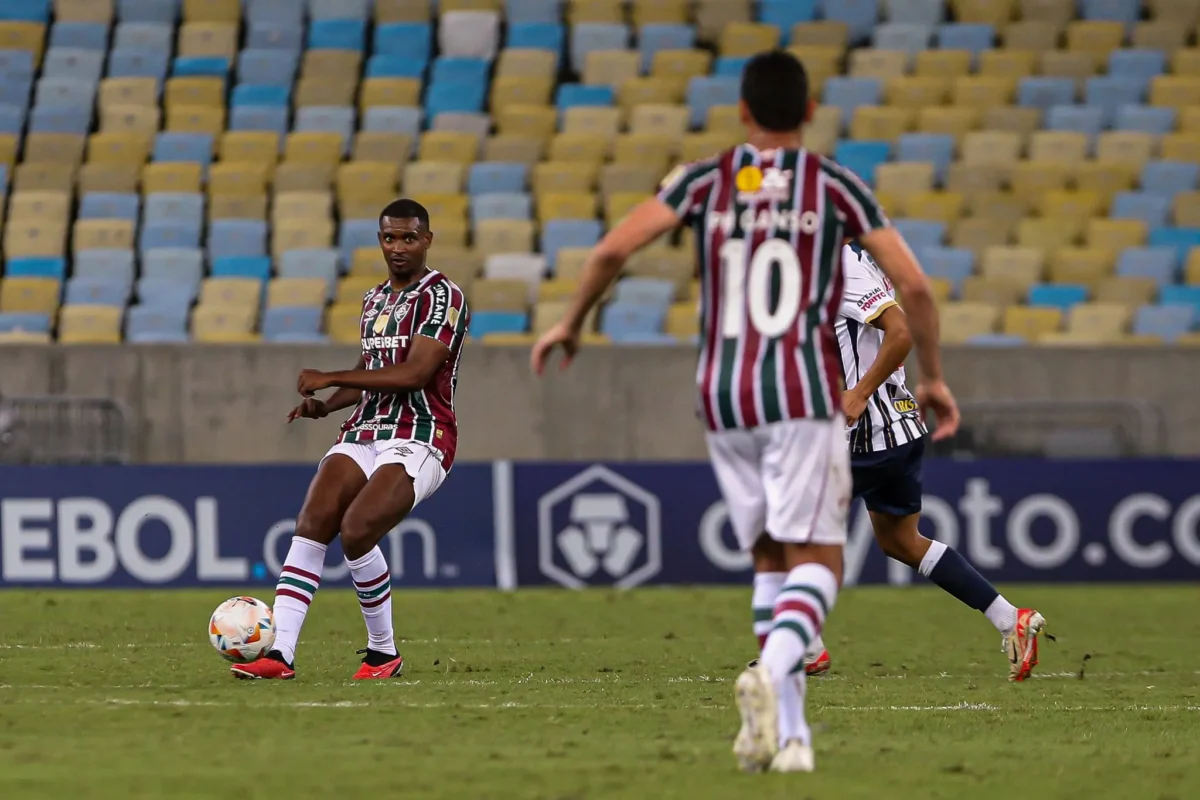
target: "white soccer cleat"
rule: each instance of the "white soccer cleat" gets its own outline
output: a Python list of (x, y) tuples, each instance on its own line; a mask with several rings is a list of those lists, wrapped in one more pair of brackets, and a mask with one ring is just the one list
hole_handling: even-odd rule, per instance
[(778, 752), (778, 703), (772, 681), (765, 665), (759, 664), (746, 669), (738, 678), (735, 685), (735, 696), (742, 722), (742, 726), (735, 740), (733, 751), (741, 769), (746, 772), (756, 773), (766, 770)]
[(794, 772), (813, 772), (815, 765), (814, 751), (811, 746), (805, 745), (794, 739), (788, 742), (775, 756), (770, 765), (770, 771), (783, 773)]

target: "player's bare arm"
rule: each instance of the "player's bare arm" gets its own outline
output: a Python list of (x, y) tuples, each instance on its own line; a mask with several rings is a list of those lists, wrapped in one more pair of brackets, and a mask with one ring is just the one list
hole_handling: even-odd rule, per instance
[(905, 313), (898, 304), (892, 303), (883, 308), (880, 314), (868, 323), (884, 332), (884, 338), (876, 359), (854, 386), (843, 394), (843, 408), (848, 425), (853, 425), (865, 410), (868, 400), (893, 373), (902, 366), (912, 347), (912, 338)]
[[(298, 418), (320, 419), (331, 413), (356, 405), (361, 398), (362, 391), (358, 389), (342, 388), (323, 400), (315, 397), (308, 397), (289, 413), (288, 418), (289, 423)], [(365, 366), (365, 359), (361, 354), (356, 363), (355, 370), (363, 370)]]
[(619, 224), (605, 236), (591, 252), (582, 271), (580, 286), (563, 318), (537, 340), (532, 352), (531, 365), (536, 374), (542, 375), (548, 358), (555, 347), (561, 346), (565, 353), (562, 367), (568, 366), (577, 350), (582, 326), (586, 317), (618, 275), (631, 255), (679, 225), (681, 220), (674, 210), (659, 200), (652, 198), (639, 205)]
[(869, 232), (860, 238), (860, 242), (887, 276), (902, 298), (916, 348), (921, 375), (916, 394), (924, 413), (934, 411), (938, 423), (932, 437), (936, 441), (953, 436), (959, 426), (959, 413), (954, 397), (943, 377), (939, 346), (939, 321), (936, 305), (928, 279), (905, 241), (895, 228), (887, 227)]
[(297, 389), (302, 396), (311, 397), (314, 392), (333, 387), (340, 387), (334, 398), (343, 390), (356, 392), (367, 391), (405, 393), (419, 390), (427, 386), (434, 375), (450, 356), (450, 350), (444, 344), (430, 337), (417, 335), (414, 339), (407, 359), (401, 363), (372, 370), (363, 369), (361, 358), (359, 368), (344, 371), (322, 372), (315, 370), (304, 370), (300, 373)]

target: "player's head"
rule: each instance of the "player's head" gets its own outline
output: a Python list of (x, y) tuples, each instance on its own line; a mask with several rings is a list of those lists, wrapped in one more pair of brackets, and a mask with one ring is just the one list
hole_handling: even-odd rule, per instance
[(756, 129), (766, 133), (797, 133), (810, 117), (811, 111), (807, 75), (801, 62), (789, 53), (780, 50), (758, 54), (746, 64), (742, 77), (739, 106), (743, 123), (752, 130)]
[(426, 255), (433, 239), (428, 212), (422, 205), (413, 200), (405, 198), (394, 201), (384, 208), (380, 215), (378, 239), (389, 268), (389, 273), (396, 277), (414, 275), (425, 267)]

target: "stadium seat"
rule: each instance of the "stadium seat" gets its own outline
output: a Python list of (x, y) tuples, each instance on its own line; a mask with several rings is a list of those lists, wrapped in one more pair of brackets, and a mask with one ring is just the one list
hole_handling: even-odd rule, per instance
[(1068, 78), (1050, 77), (1027, 77), (1020, 80), (1017, 90), (1017, 102), (1020, 106), (1035, 108), (1045, 111), (1054, 106), (1063, 105), (1072, 105), (1075, 101), (1076, 89), (1072, 80)]
[(1066, 284), (1035, 284), (1030, 287), (1028, 299), (1030, 305), (1036, 307), (1043, 307), (1056, 308), (1065, 312), (1074, 306), (1087, 300), (1088, 291), (1086, 286)]
[(1190, 248), (1200, 246), (1200, 228), (1184, 228), (1160, 227), (1151, 229), (1148, 239), (1148, 245), (1153, 246), (1171, 247), (1177, 251), (1177, 264), (1185, 263)]
[(1176, 113), (1174, 109), (1158, 107), (1137, 105), (1122, 105), (1117, 108), (1112, 124), (1116, 130), (1124, 130), (1144, 132), (1156, 135), (1163, 135), (1175, 129), (1176, 121)]
[(890, 145), (886, 142), (856, 141), (841, 141), (835, 149), (835, 159), (840, 164), (853, 172), (868, 184), (873, 184), (875, 179), (875, 172), (877, 167), (888, 160), (890, 153)]
[(1111, 217), (1118, 219), (1134, 219), (1142, 221), (1152, 228), (1165, 225), (1170, 211), (1170, 198), (1141, 192), (1120, 192), (1114, 197), (1110, 213)]
[(108, 45), (108, 25), (103, 22), (97, 22), (76, 20), (72, 21), (64, 21), (60, 19), (50, 28), (50, 36), (48, 44), (48, 50), (62, 49), (70, 49), (93, 50), (105, 53)]
[(532, 218), (532, 199), (530, 195), (522, 193), (490, 193), (477, 195), (472, 197), (470, 214), (473, 222), (495, 219), (513, 219), (526, 220)]
[(1139, 181), (1142, 192), (1163, 197), (1173, 198), (1176, 194), (1195, 190), (1200, 182), (1200, 164), (1159, 160), (1146, 162), (1141, 169)]
[(934, 165), (936, 180), (939, 184), (944, 182), (949, 166), (954, 154), (955, 144), (953, 137), (941, 134), (918, 133), (902, 135), (897, 141), (896, 160), (902, 162), (927, 162)]
[(1169, 285), (1163, 287), (1160, 294), (1160, 303), (1164, 305), (1186, 305), (1192, 308), (1196, 318), (1200, 318), (1200, 286)]
[(529, 322), (528, 313), (521, 311), (477, 310), (472, 309), (470, 332), (472, 338), (482, 338), (492, 334), (522, 333), (528, 330)]
[[(131, 288), (134, 281), (135, 268), (133, 251), (129, 249), (98, 249), (96, 250), (81, 250), (75, 254), (73, 265), (73, 276), (80, 277), (102, 279), (119, 283)], [(11, 261), (8, 274), (13, 274)], [(60, 273), (57, 277), (62, 278)]]
[(265, 282), (271, 277), (271, 259), (263, 255), (218, 255), (213, 252), (210, 256), (212, 263), (211, 276), (215, 278), (249, 278)]
[(25, 277), (50, 278), (60, 281), (64, 279), (66, 270), (66, 262), (64, 258), (58, 257), (26, 257), (24, 258), (10, 258), (5, 265), (4, 274), (8, 277)]
[(961, 293), (963, 281), (974, 273), (974, 254), (969, 250), (937, 246), (927, 247), (918, 249), (918, 261), (931, 277), (948, 281), (952, 287), (952, 295), (957, 296)]
[(121, 281), (115, 281), (100, 277), (86, 277), (76, 276), (66, 282), (64, 302), (67, 305), (104, 305), (122, 307), (127, 303), (130, 285)]
[(134, 193), (96, 192), (83, 194), (77, 214), (79, 219), (104, 219), (111, 218), (137, 221), (140, 211), (140, 196)]
[(1194, 328), (1197, 317), (1197, 308), (1186, 304), (1144, 305), (1135, 312), (1132, 331), (1135, 335), (1154, 336), (1167, 342), (1174, 342)]
[(1133, 247), (1123, 250), (1118, 257), (1116, 265), (1116, 275), (1123, 277), (1151, 278), (1161, 286), (1175, 282), (1180, 262), (1176, 249), (1168, 246), (1149, 246), (1147, 247)]

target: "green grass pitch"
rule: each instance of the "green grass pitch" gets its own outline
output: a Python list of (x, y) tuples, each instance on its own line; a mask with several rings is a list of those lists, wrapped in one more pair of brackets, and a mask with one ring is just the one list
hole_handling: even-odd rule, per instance
[(1043, 641), (1039, 672), (1027, 684), (1009, 685), (997, 635), (981, 615), (963, 608), (934, 588), (850, 589), (840, 599), (827, 631), (835, 663), (831, 675), (810, 682), (810, 717), (816, 729), (816, 774), (749, 776), (736, 773), (729, 747), (737, 726), (731, 683), (753, 652), (747, 589), (647, 589), (634, 591), (396, 592), (395, 617), (407, 663), (404, 679), (355, 685), (349, 679), (366, 636), (352, 593), (319, 592), (298, 653), (299, 677), (284, 683), (234, 681), (206, 639), (206, 617), (231, 591), (0, 591), (0, 797), (24, 800), (47, 798), (271, 798), (638, 798), (915, 798), (1192, 798), (1200, 796), (1200, 635), (1197, 587), (1031, 586), (1009, 586), (1011, 600), (1043, 610), (1058, 643)]

